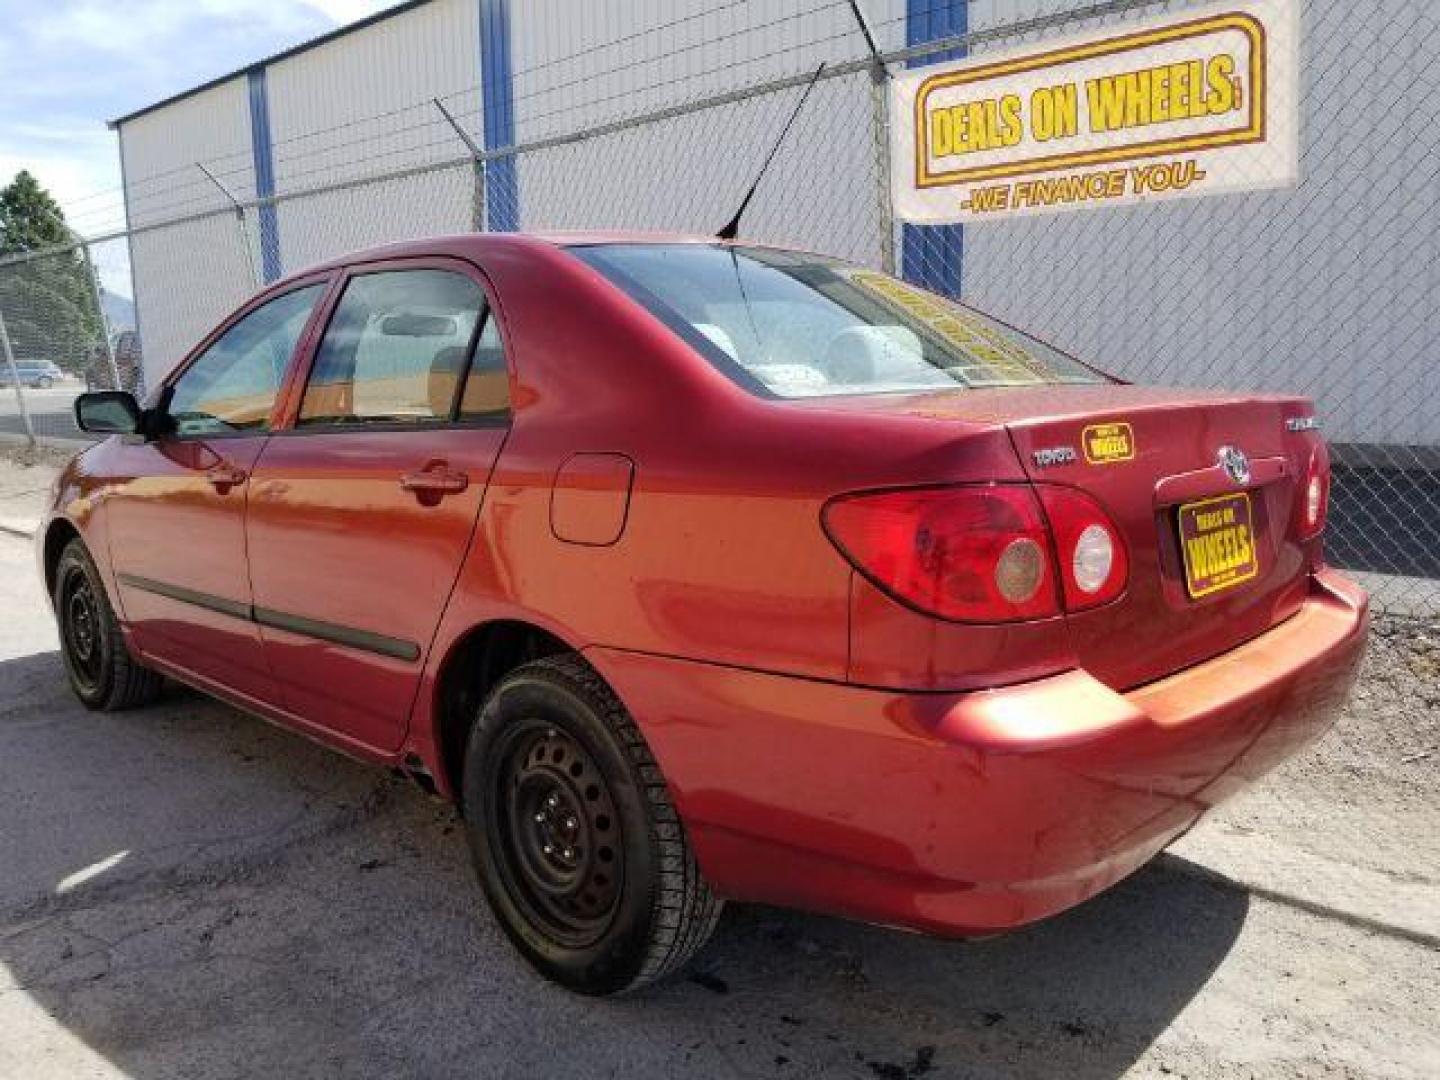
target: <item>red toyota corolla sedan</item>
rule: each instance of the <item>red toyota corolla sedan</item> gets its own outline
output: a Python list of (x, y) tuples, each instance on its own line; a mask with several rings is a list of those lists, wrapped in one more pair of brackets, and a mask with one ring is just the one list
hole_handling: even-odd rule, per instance
[(404, 244), (342, 258), (275, 284), (222, 323), (141, 407), (123, 392), (85, 394), (76, 409), (87, 431), (110, 433), (65, 471), (38, 547), (75, 693), (92, 709), (142, 705), (167, 675), (357, 756), (398, 767), (462, 806), (482, 885), (503, 928), (540, 971), (577, 991), (619, 992), (672, 972), (706, 941), (724, 898), (789, 905), (959, 937), (1013, 928), (1081, 902), (1138, 868), (1227, 796), (1324, 731), (1351, 684), (1367, 632), (1366, 596), (1321, 559), (1330, 470), (1309, 401), (1126, 386), (997, 320), (874, 271), (795, 251), (671, 237), (472, 235)]

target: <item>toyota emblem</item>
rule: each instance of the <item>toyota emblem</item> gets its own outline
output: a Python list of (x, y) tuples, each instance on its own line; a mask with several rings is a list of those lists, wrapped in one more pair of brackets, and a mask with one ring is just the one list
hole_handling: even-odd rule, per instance
[(1218, 462), (1230, 479), (1237, 484), (1247, 484), (1251, 478), (1250, 462), (1245, 453), (1236, 447), (1226, 445), (1220, 448), (1218, 452)]

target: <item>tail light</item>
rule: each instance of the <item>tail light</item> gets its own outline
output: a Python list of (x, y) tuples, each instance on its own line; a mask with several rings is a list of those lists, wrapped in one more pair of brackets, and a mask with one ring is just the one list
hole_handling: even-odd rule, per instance
[(857, 570), (893, 597), (925, 613), (956, 621), (999, 622), (1040, 618), (1059, 613), (1058, 593), (1045, 518), (1033, 490), (1027, 486), (985, 486), (911, 489), (844, 496), (827, 503), (821, 518), (828, 536)]
[(1297, 511), (1297, 537), (1303, 541), (1319, 534), (1323, 529), (1327, 518), (1331, 479), (1328, 451), (1323, 442), (1317, 442), (1311, 454), (1299, 495)]
[(1066, 610), (1077, 611), (1111, 602), (1124, 591), (1128, 578), (1128, 555), (1118, 530), (1105, 512), (1093, 498), (1075, 489), (1039, 485), (1037, 489), (1054, 537)]
[(828, 536), (856, 569), (888, 594), (921, 612), (956, 621), (995, 623), (1055, 616), (1064, 608), (1075, 611), (1108, 602), (1123, 593), (1128, 575), (1128, 556), (1117, 529), (1097, 503), (1079, 491), (1059, 487), (999, 484), (899, 490), (843, 496), (828, 503), (821, 517)]

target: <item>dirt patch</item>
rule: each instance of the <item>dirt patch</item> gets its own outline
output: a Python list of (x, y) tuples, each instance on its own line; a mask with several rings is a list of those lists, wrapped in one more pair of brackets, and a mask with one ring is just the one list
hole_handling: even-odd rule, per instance
[(38, 443), (34, 446), (29, 446), (21, 442), (6, 441), (0, 441), (0, 465), (17, 465), (27, 469), (34, 467), (61, 468), (71, 460), (83, 447), (60, 447), (44, 443)]
[(1263, 780), (1254, 790), (1220, 810), (1215, 820), (1281, 840), (1288, 846), (1335, 862), (1369, 869), (1398, 881), (1440, 883), (1440, 699), (1440, 621), (1377, 617), (1356, 689), (1333, 729), (1312, 747)]

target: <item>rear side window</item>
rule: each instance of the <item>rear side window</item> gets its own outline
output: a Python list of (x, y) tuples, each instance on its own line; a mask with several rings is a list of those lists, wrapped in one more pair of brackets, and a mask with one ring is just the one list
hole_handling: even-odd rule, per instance
[(475, 420), (504, 415), (508, 412), (508, 374), (499, 324), (493, 312), (487, 312), (481, 332), (477, 340), (474, 356), (462, 393), (458, 411), (461, 420)]
[[(508, 407), (508, 385), (498, 335), (486, 350), (487, 306), (483, 290), (466, 275), (435, 268), (360, 274), (349, 281), (319, 347), (302, 403), (298, 424), (419, 424), (450, 421), (458, 415), (471, 419), (466, 409), (473, 394), (485, 415), (504, 414)], [(487, 379), (479, 367), (470, 371), (472, 354), (499, 365), (500, 379)]]
[(1076, 360), (973, 309), (884, 274), (817, 256), (767, 249), (695, 244), (618, 244), (573, 248), (572, 252), (631, 295), (723, 371), (754, 390), (785, 398), (884, 392), (1107, 381)]
[(174, 381), (168, 410), (178, 436), (199, 436), (266, 429), (283, 375), (323, 286), (318, 284), (293, 290), (267, 302), (235, 323)]

